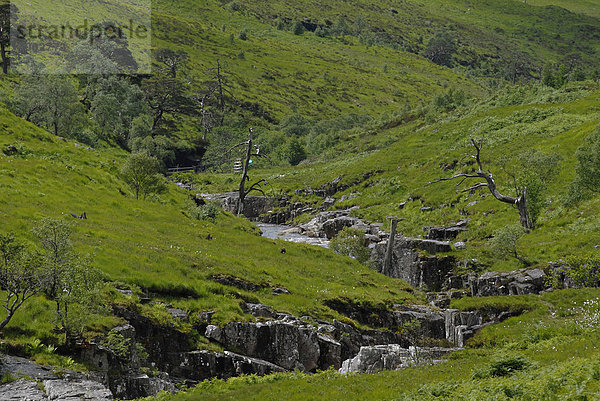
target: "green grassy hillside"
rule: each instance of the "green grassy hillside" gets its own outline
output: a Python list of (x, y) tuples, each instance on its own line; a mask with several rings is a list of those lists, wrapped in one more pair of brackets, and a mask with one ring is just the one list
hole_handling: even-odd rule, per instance
[[(68, 212), (80, 214), (85, 211), (89, 219), (76, 222), (74, 241), (77, 250), (92, 255), (94, 265), (104, 272), (106, 280), (132, 284), (189, 311), (216, 310), (215, 320), (219, 322), (245, 318), (239, 306), (242, 300), (267, 303), (280, 310), (300, 316), (307, 314), (324, 318), (340, 317), (322, 304), (324, 300), (343, 296), (375, 302), (391, 302), (416, 301), (404, 282), (382, 276), (353, 261), (321, 248), (268, 240), (260, 237), (255, 226), (244, 220), (222, 212), (214, 221), (201, 221), (187, 217), (191, 201), (186, 193), (171, 185), (168, 192), (152, 200), (134, 200), (129, 187), (119, 178), (119, 169), (127, 153), (114, 150), (93, 150), (71, 142), (64, 142), (0, 109), (2, 129), (0, 136), (0, 215), (3, 233), (12, 232), (31, 243), (35, 242), (31, 229), (40, 218), (45, 217), (73, 220)], [(207, 277), (216, 274), (234, 275), (263, 287), (257, 291), (245, 291), (215, 283)], [(1, 152), (11, 144), (18, 149), (18, 154), (9, 156)], [(291, 293), (277, 296), (271, 293), (274, 287), (284, 287)], [(280, 252), (282, 246), (288, 251), (284, 254)]]
[[(278, 193), (308, 187), (317, 188), (341, 175), (343, 183), (351, 184), (350, 188), (335, 195), (338, 200), (344, 195), (357, 194), (356, 198), (335, 204), (335, 208), (361, 207), (352, 214), (374, 221), (385, 221), (385, 216), (394, 215), (407, 219), (399, 223), (399, 230), (408, 235), (424, 235), (422, 227), (449, 223), (467, 217), (471, 219), (470, 230), (460, 235), (458, 240), (466, 241), (468, 249), (457, 254), (461, 258), (478, 258), (491, 269), (510, 269), (518, 267), (517, 261), (500, 260), (490, 255), (485, 246), (487, 238), (500, 227), (519, 222), (516, 209), (495, 200), (485, 188), (474, 194), (456, 192), (471, 185), (456, 186), (457, 182), (444, 182), (428, 185), (429, 181), (467, 171), (471, 168), (463, 158), (474, 151), (469, 138), (484, 139), (482, 156), (485, 167), (494, 173), (501, 192), (514, 195), (511, 173), (521, 170), (527, 152), (534, 150), (544, 155), (558, 155), (559, 162), (553, 170), (544, 193), (547, 197), (541, 211), (537, 229), (520, 240), (519, 247), (524, 254), (541, 265), (572, 253), (593, 252), (600, 239), (598, 233), (597, 198), (572, 206), (565, 206), (570, 184), (575, 176), (575, 152), (586, 137), (598, 127), (600, 119), (597, 106), (600, 99), (597, 84), (589, 83), (556, 90), (539, 86), (506, 88), (479, 104), (439, 115), (437, 121), (429, 122), (424, 117), (405, 124), (387, 123), (396, 128), (376, 130), (377, 136), (368, 131), (344, 138), (340, 146), (346, 157), (337, 161), (318, 162), (294, 168), (263, 169), (252, 172), (252, 178), (266, 177)], [(206, 185), (206, 178), (200, 177), (201, 191), (233, 190), (232, 175), (209, 176), (210, 185)], [(417, 199), (400, 210), (398, 205), (412, 198)], [(422, 212), (421, 207), (432, 207), (431, 211)], [(365, 180), (364, 173), (375, 173)], [(441, 168), (455, 164), (453, 168)]]

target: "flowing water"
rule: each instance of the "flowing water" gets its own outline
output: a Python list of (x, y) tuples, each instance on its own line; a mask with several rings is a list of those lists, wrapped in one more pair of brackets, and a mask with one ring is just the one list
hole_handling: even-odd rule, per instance
[(272, 224), (259, 223), (258, 226), (262, 232), (262, 236), (271, 239), (279, 239), (292, 242), (301, 243), (307, 243), (307, 244), (320, 246), (328, 248), (329, 242), (326, 238), (315, 238), (294, 232), (286, 232), (289, 230), (293, 229), (293, 226)]

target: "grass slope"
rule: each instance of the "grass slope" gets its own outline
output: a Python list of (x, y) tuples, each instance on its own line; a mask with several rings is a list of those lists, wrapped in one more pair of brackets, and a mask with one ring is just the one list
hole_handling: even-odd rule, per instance
[[(341, 296), (384, 303), (414, 301), (404, 282), (382, 276), (355, 262), (324, 249), (269, 240), (260, 237), (256, 228), (247, 221), (222, 213), (214, 222), (194, 220), (185, 215), (189, 205), (188, 195), (172, 185), (168, 192), (155, 200), (137, 201), (130, 196), (128, 187), (119, 177), (120, 166), (126, 156), (125, 152), (113, 150), (93, 150), (68, 142), (64, 142), (0, 108), (0, 150), (14, 144), (19, 150), (19, 155), (7, 156), (0, 151), (0, 216), (2, 232), (13, 232), (34, 243), (31, 229), (39, 218), (47, 216), (72, 220), (67, 212), (87, 212), (88, 220), (77, 221), (74, 242), (78, 251), (91, 254), (95, 265), (103, 271), (108, 279), (137, 285), (190, 311), (215, 310), (217, 323), (236, 319), (246, 319), (239, 306), (242, 299), (270, 304), (277, 309), (299, 315), (311, 315), (325, 318), (340, 317), (322, 304), (323, 300)], [(275, 296), (268, 287), (256, 292), (238, 290), (212, 282), (206, 278), (214, 274), (231, 274), (256, 283), (287, 288), (292, 294)], [(279, 253), (284, 245), (288, 253)], [(210, 232), (213, 240), (206, 239)]]
[[(441, 177), (448, 177), (470, 169), (463, 161), (445, 172), (441, 167), (463, 159), (472, 149), (468, 138), (486, 138), (482, 156), (485, 166), (494, 173), (501, 192), (512, 194), (512, 179), (509, 175), (519, 155), (531, 148), (549, 154), (558, 153), (562, 158), (546, 191), (548, 199), (542, 210), (537, 229), (520, 240), (519, 247), (523, 254), (542, 265), (568, 254), (594, 252), (600, 238), (597, 228), (600, 222), (595, 211), (600, 200), (596, 198), (571, 207), (564, 206), (563, 202), (575, 173), (575, 152), (588, 134), (600, 124), (600, 117), (597, 106), (600, 95), (596, 84), (584, 83), (557, 90), (537, 86), (527, 87), (509, 87), (479, 104), (437, 116), (437, 121), (427, 122), (424, 117), (404, 124), (402, 115), (397, 123), (393, 120), (382, 123), (383, 127), (346, 137), (339, 146), (345, 157), (337, 161), (317, 162), (295, 168), (264, 169), (252, 172), (252, 178), (266, 177), (278, 193), (308, 187), (317, 188), (341, 175), (342, 183), (355, 184), (335, 196), (338, 200), (344, 195), (354, 194), (359, 196), (336, 204), (337, 209), (361, 206), (353, 214), (375, 221), (384, 221), (389, 214), (407, 219), (399, 223), (399, 230), (408, 235), (423, 235), (422, 227), (448, 223), (466, 217), (471, 219), (470, 230), (460, 235), (458, 239), (467, 242), (468, 250), (456, 253), (460, 259), (477, 258), (489, 268), (503, 270), (518, 268), (517, 261), (498, 260), (485, 249), (485, 238), (504, 225), (519, 222), (516, 210), (495, 200), (488, 191), (480, 190), (477, 194), (457, 193), (457, 182), (426, 183)], [(231, 175), (199, 176), (202, 192), (233, 189), (235, 185)], [(410, 198), (418, 199), (399, 210), (398, 205)], [(364, 173), (374, 173), (369, 179), (363, 179)], [(422, 212), (421, 207), (432, 207), (430, 212)], [(385, 124), (395, 128), (386, 129)]]

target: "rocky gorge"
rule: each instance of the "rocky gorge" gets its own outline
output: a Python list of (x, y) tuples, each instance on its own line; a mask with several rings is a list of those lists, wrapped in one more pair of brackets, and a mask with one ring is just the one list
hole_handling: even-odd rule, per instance
[[(260, 197), (249, 197), (249, 207), (243, 208), (247, 218), (271, 223), (285, 221), (297, 213), (316, 212), (311, 221), (287, 229), (305, 238), (332, 239), (347, 226), (364, 232), (366, 244), (371, 250), (370, 266), (381, 274), (405, 280), (415, 289), (426, 293), (427, 305), (377, 305), (341, 298), (328, 299), (324, 304), (346, 318), (328, 321), (276, 311), (269, 305), (245, 302), (241, 306), (255, 321), (212, 324), (212, 311), (205, 311), (195, 318), (191, 332), (182, 331), (172, 324), (158, 324), (135, 309), (116, 307), (113, 313), (128, 322), (110, 331), (119, 344), (100, 338), (93, 342), (78, 344), (77, 354), (92, 368), (92, 373), (84, 375), (73, 372), (59, 377), (52, 369), (7, 356), (0, 363), (2, 373), (18, 379), (0, 387), (0, 394), (16, 394), (7, 399), (70, 400), (82, 395), (91, 399), (103, 400), (115, 398), (128, 399), (154, 395), (161, 391), (172, 391), (212, 378), (226, 378), (250, 374), (260, 375), (297, 370), (304, 372), (331, 369), (344, 373), (357, 372), (368, 373), (440, 362), (447, 353), (460, 349), (479, 330), (487, 325), (502, 321), (522, 311), (463, 311), (448, 308), (452, 299), (468, 296), (503, 296), (540, 293), (549, 290), (545, 271), (539, 268), (502, 272), (456, 274), (458, 261), (452, 252), (465, 244), (449, 242), (468, 229), (468, 219), (446, 227), (425, 227), (425, 238), (412, 238), (397, 234), (392, 245), (392, 264), (387, 269), (384, 262), (389, 236), (380, 222), (369, 222), (352, 216), (352, 210), (316, 210), (304, 204), (291, 204), (285, 199), (274, 200)], [(223, 285), (254, 291), (259, 288), (242, 277), (216, 276), (211, 279)], [(226, 211), (236, 207), (235, 194), (219, 194), (203, 197), (220, 203)], [(197, 349), (191, 339), (199, 336), (223, 351)], [(190, 321), (187, 311), (168, 307), (173, 320)], [(284, 211), (273, 212), (274, 205), (284, 206)], [(335, 202), (324, 202), (327, 209)]]

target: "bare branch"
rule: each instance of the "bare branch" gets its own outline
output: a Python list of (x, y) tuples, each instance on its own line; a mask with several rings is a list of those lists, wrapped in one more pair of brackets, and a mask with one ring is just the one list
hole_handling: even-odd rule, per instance
[(440, 182), (445, 181), (449, 181), (458, 178), (462, 177), (467, 178), (485, 178), (477, 174), (472, 174), (460, 173), (462, 174), (458, 174), (451, 177), (444, 178), (440, 178), (433, 181), (428, 182), (427, 185), (429, 185)]
[(243, 146), (247, 146), (248, 145), (248, 141), (247, 141), (240, 143), (236, 145), (235, 145), (229, 149), (225, 152), (225, 155), (229, 153), (236, 148)]
[(479, 183), (469, 188), (459, 191), (456, 192), (458, 193), (464, 193), (473, 191), (483, 187), (488, 187), (488, 184), (486, 183)]

